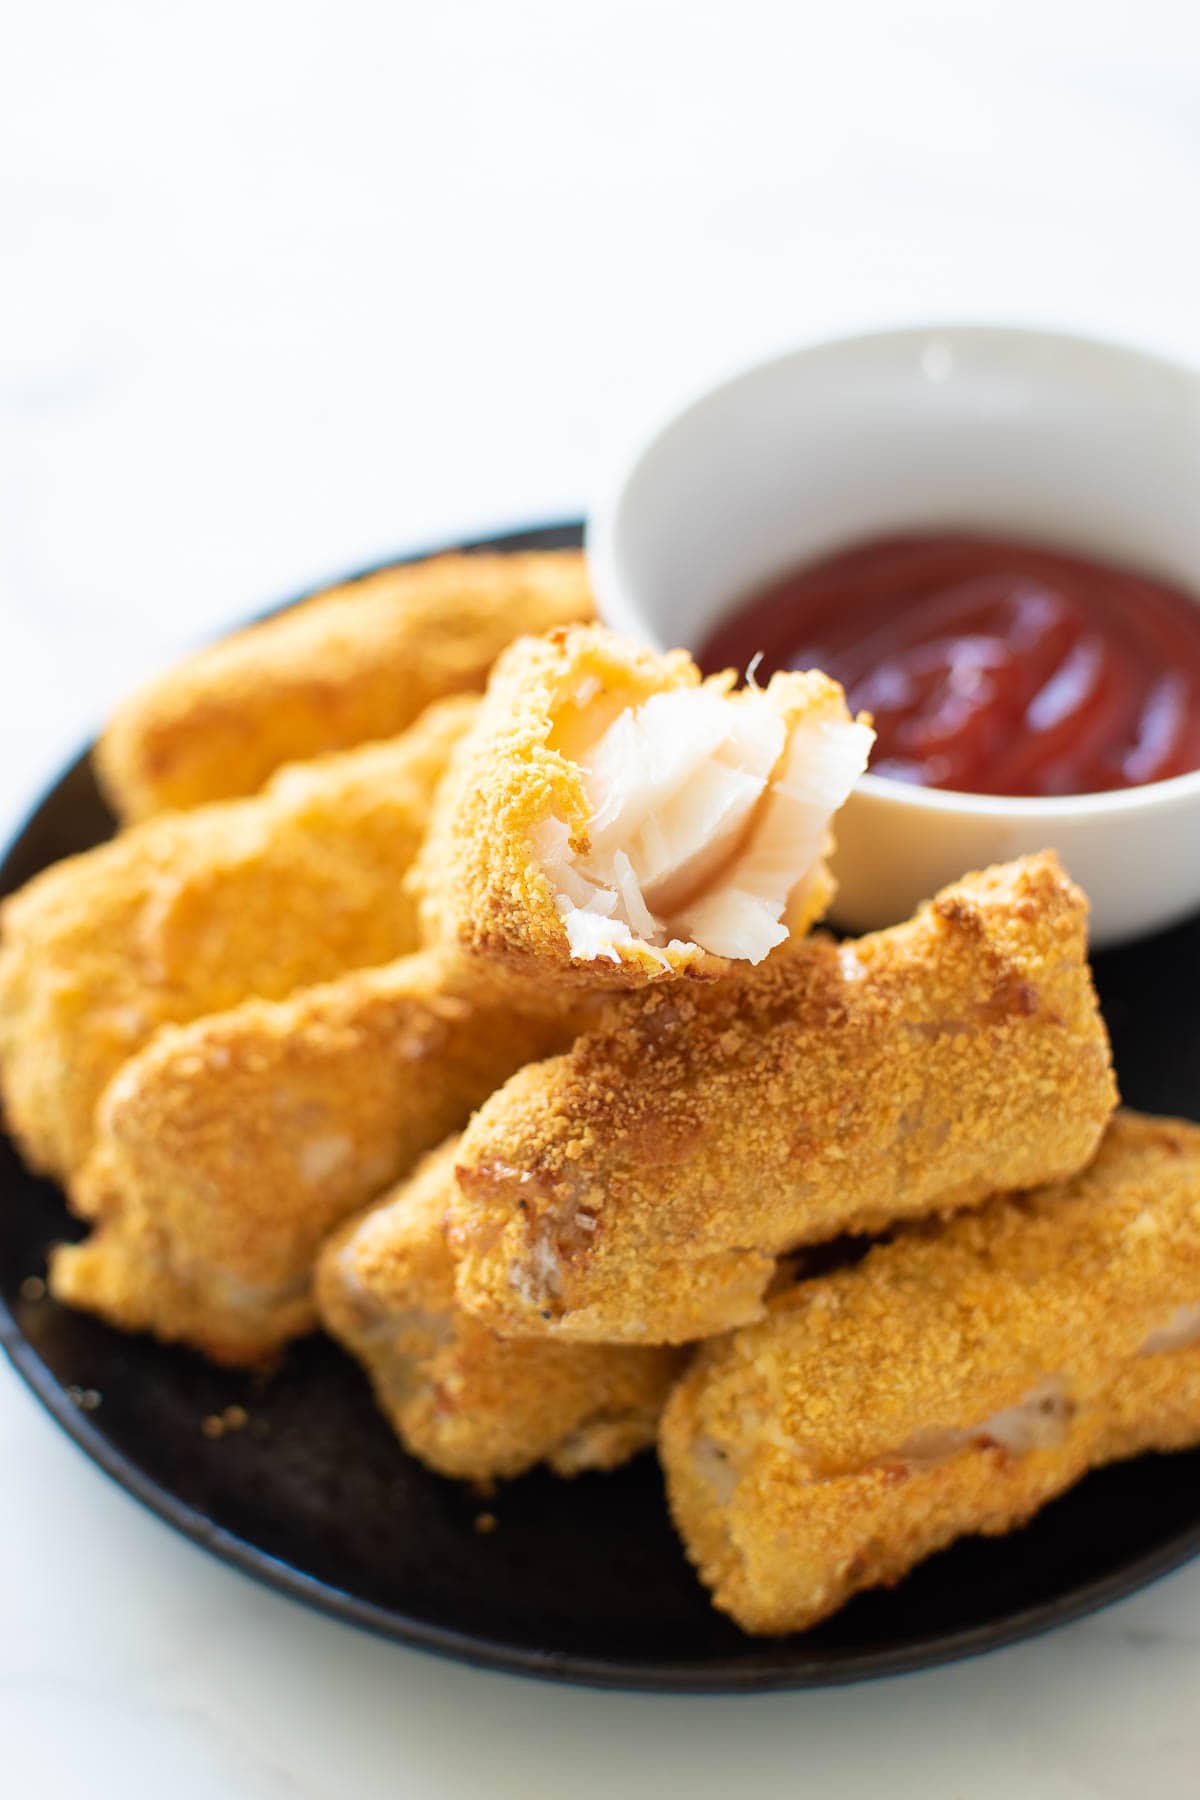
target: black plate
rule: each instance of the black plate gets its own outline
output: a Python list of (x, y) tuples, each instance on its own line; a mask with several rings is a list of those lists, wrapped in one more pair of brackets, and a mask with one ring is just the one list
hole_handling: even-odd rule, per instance
[[(153, 1510), (230, 1563), (325, 1611), (404, 1641), (489, 1666), (600, 1686), (702, 1691), (819, 1686), (928, 1666), (1016, 1640), (1092, 1610), (1169, 1570), (1200, 1550), (1200, 1454), (1144, 1459), (1097, 1473), (1008, 1540), (968, 1540), (929, 1562), (891, 1593), (862, 1596), (822, 1628), (781, 1641), (750, 1640), (711, 1610), (667, 1523), (656, 1465), (648, 1455), (614, 1477), (586, 1476), (568, 1486), (537, 1472), (485, 1502), (407, 1459), (374, 1409), (358, 1369), (326, 1340), (299, 1343), (270, 1380), (215, 1370), (191, 1354), (120, 1334), (21, 1290), (44, 1269), (47, 1244), (80, 1234), (55, 1188), (28, 1175), (7, 1140), (0, 1140), (0, 1337), (19, 1372), (84, 1451)], [(1125, 1098), (1140, 1108), (1196, 1116), (1200, 1082), (1200, 920), (1098, 961), (1097, 974)], [(0, 892), (8, 893), (53, 860), (97, 843), (112, 829), (85, 758), (69, 770), (26, 825), (0, 871)], [(578, 525), (514, 533), (468, 547), (514, 549), (579, 543)], [(201, 1422), (236, 1402), (251, 1415), (247, 1428), (216, 1440), (204, 1436)], [(485, 1534), (475, 1524), (485, 1503), (497, 1525)]]

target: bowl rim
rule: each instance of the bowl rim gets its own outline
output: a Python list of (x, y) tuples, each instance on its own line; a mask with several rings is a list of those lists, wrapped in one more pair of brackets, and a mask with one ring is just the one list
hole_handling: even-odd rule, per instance
[[(1092, 363), (1155, 375), (1192, 392), (1200, 409), (1200, 365), (1128, 340), (1058, 327), (965, 320), (933, 321), (826, 335), (743, 360), (692, 392), (638, 434), (615, 475), (589, 512), (585, 532), (585, 551), (602, 618), (616, 630), (638, 637), (641, 621), (617, 572), (615, 543), (621, 510), (639, 472), (672, 432), (738, 387), (790, 366), (817, 362), (858, 350), (868, 354), (939, 339), (954, 345), (1012, 344), (1053, 349), (1083, 365)], [(859, 780), (855, 792), (875, 802), (927, 813), (1048, 824), (1150, 811), (1169, 811), (1200, 798), (1200, 768), (1163, 780), (1087, 794), (1055, 796), (1005, 796), (923, 787), (867, 772)]]

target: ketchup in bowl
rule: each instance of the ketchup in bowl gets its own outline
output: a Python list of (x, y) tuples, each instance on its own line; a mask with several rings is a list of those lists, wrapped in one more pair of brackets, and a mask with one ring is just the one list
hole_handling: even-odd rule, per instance
[(926, 786), (992, 795), (1043, 796), (1094, 793), (1162, 780), (1200, 767), (1200, 605), (1178, 590), (1126, 570), (1024, 543), (964, 535), (885, 537), (851, 548), (770, 583), (717, 627), (697, 659), (706, 672), (747, 665), (758, 655), (763, 678), (778, 669), (821, 668), (843, 683), (851, 709), (871, 712), (878, 735), (871, 773)]

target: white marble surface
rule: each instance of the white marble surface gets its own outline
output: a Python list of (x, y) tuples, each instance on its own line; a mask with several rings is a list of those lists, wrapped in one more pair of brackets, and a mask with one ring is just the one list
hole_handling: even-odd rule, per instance
[[(693, 379), (765, 347), (846, 326), (952, 316), (1080, 324), (1200, 358), (1196, 216), (1200, 182), (1200, 39), (1192, 4), (953, 0), (809, 8), (785, 0), (413, 1), (214, 0), (205, 8), (45, 0), (6, 12), (0, 75), (0, 811), (5, 826), (131, 680), (223, 622), (337, 569), (470, 525), (576, 509), (636, 422)], [(0, 1372), (0, 1788), (54, 1796), (509, 1796), (723, 1794), (1082, 1800), (1153, 1790), (1157, 1800), (1200, 1792), (1200, 1567), (1054, 1637), (954, 1669), (827, 1695), (691, 1702), (560, 1691), (454, 1668), (311, 1618), (176, 1540), (83, 1461), (5, 1369)]]

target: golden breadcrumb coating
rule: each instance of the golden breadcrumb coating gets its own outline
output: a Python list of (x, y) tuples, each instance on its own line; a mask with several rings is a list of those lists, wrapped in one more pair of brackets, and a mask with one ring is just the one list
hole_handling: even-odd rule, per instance
[(864, 1588), (892, 1584), (922, 1559), (965, 1534), (1003, 1535), (1098, 1465), (1149, 1450), (1172, 1450), (1200, 1442), (1200, 1128), (1126, 1113), (1114, 1119), (1093, 1165), (1070, 1181), (993, 1203), (941, 1226), (913, 1227), (853, 1268), (802, 1283), (772, 1302), (767, 1320), (703, 1348), (667, 1406), (660, 1449), (675, 1523), (716, 1604), (749, 1632), (773, 1634), (805, 1629)]
[(402, 881), (424, 833), (434, 789), (478, 701), (461, 695), (432, 706), (401, 738), (282, 770), (260, 796), (153, 819), (99, 848), (56, 865), (34, 880), (0, 910), (0, 1083), (7, 1120), (32, 1166), (63, 1178), (77, 1170), (91, 1148), (97, 1100), (116, 1070), (162, 1026), (226, 1010), (251, 997), (276, 999), (356, 967), (381, 964), (418, 948), (415, 906)]
[(1108, 1047), (1085, 956), (1086, 901), (1049, 853), (967, 876), (901, 926), (841, 945), (816, 940), (707, 988), (656, 988), (555, 1060), (522, 1070), (482, 1108), (463, 1138), (451, 1228), (460, 1303), (505, 1335), (543, 1332), (594, 1341), (683, 1342), (756, 1319), (778, 1255), (801, 1245), (980, 1202), (993, 1192), (1069, 1176), (1090, 1159), (1116, 1098)]
[[(636, 647), (600, 626), (576, 626), (514, 643), (498, 660), (474, 726), (458, 748), (410, 882), (421, 893), (427, 942), (450, 939), (461, 951), (540, 979), (569, 979), (588, 986), (631, 987), (679, 975), (711, 979), (788, 935), (799, 936), (825, 911), (834, 889), (826, 864), (828, 819), (865, 765), (871, 734), (865, 722), (851, 722), (840, 687), (818, 672), (776, 675), (768, 688), (734, 691), (732, 670), (704, 681), (686, 651), (662, 655)], [(780, 889), (770, 913), (736, 884), (751, 851), (760, 881)], [(774, 926), (777, 935), (756, 951), (733, 949), (749, 909), (757, 938)], [(735, 918), (710, 903), (730, 883), (739, 908)], [(688, 702), (686, 712), (653, 711), (667, 697)], [(636, 876), (655, 867), (658, 887), (641, 891)], [(661, 805), (640, 801), (659, 784)], [(621, 744), (606, 736), (619, 723), (626, 734)], [(593, 805), (600, 789), (608, 795), (598, 818)], [(712, 839), (718, 851), (706, 860), (703, 846)], [(658, 917), (645, 908), (658, 892)], [(743, 764), (761, 759), (752, 776)]]
[(99, 1227), (87, 1244), (60, 1249), (51, 1263), (51, 1289), (60, 1300), (95, 1311), (117, 1325), (191, 1343), (222, 1362), (249, 1362), (266, 1357), (287, 1338), (312, 1327), (311, 1268), (323, 1237), (411, 1169), (417, 1158), (465, 1123), (474, 1107), (525, 1060), (562, 1048), (572, 1035), (562, 1003), (487, 991), (436, 952), (425, 952), (272, 1002), (254, 1001), (185, 1026), (168, 1026), (115, 1077), (98, 1107), (96, 1149), (70, 1190), (73, 1207)]
[(363, 1363), (382, 1409), (408, 1451), (442, 1475), (480, 1481), (514, 1477), (543, 1459), (561, 1475), (615, 1467), (655, 1441), (658, 1418), (683, 1354), (674, 1350), (503, 1340), (458, 1309), (443, 1222), (453, 1185), (457, 1140), (451, 1140), (423, 1162), (409, 1182), (334, 1235), (318, 1261), (315, 1293), (323, 1326)]
[(97, 770), (111, 805), (126, 822), (158, 812), (255, 792), (280, 765), (398, 734), (430, 703), (451, 693), (481, 689), (493, 659), (513, 637), (592, 616), (593, 606), (581, 552), (451, 555), (388, 569), (335, 588), (195, 654), (153, 681), (119, 708), (97, 746)]

